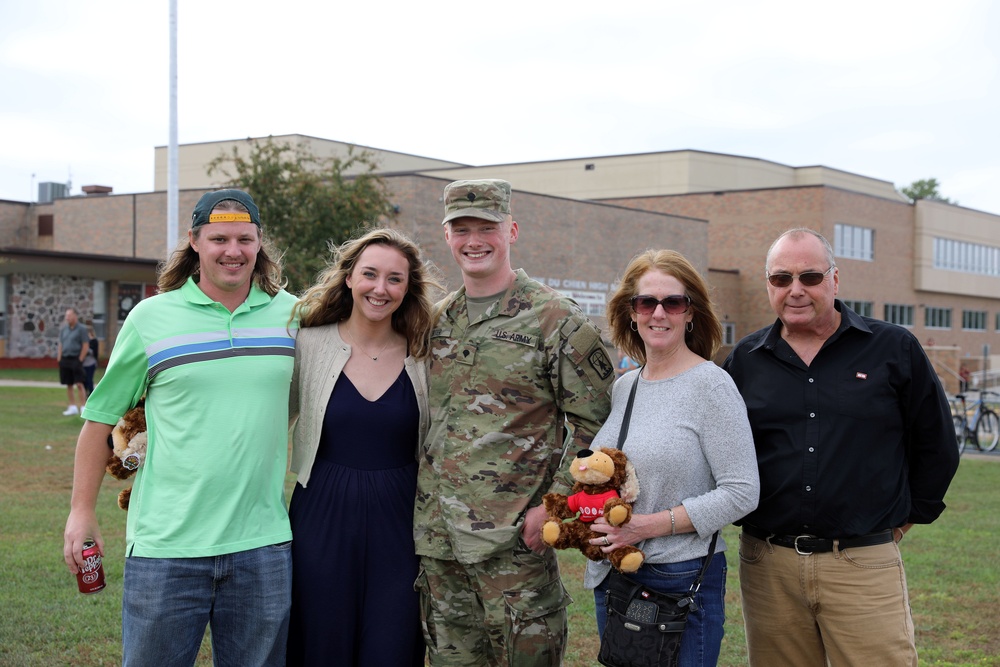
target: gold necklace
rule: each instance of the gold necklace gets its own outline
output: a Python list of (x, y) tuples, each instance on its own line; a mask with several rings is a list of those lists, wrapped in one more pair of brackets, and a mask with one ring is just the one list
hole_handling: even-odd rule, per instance
[(357, 346), (359, 350), (361, 350), (364, 355), (368, 357), (373, 361), (377, 361), (378, 359), (386, 349), (392, 340), (391, 336), (375, 356), (370, 355), (361, 345), (357, 343), (350, 330), (345, 327), (348, 335), (351, 339), (352, 345)]

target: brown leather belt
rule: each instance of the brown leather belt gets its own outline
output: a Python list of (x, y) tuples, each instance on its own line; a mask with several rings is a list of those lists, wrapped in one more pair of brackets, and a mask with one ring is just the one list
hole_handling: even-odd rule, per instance
[(858, 548), (883, 544), (894, 541), (893, 531), (890, 529), (866, 535), (842, 538), (824, 538), (806, 534), (800, 535), (775, 535), (766, 530), (750, 525), (742, 525), (743, 532), (755, 538), (767, 541), (771, 544), (794, 549), (801, 555), (832, 552), (836, 541), (838, 549)]

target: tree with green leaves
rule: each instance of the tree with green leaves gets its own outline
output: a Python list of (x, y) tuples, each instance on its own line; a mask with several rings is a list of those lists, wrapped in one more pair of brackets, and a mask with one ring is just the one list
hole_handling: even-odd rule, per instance
[(958, 202), (942, 196), (939, 191), (939, 184), (936, 178), (916, 180), (908, 186), (901, 187), (899, 191), (912, 202), (921, 199), (925, 199), (952, 204), (957, 204)]
[(377, 166), (372, 153), (350, 149), (345, 157), (320, 158), (303, 146), (275, 141), (269, 137), (265, 140), (248, 140), (247, 151), (234, 146), (228, 154), (224, 152), (210, 162), (207, 169), (209, 175), (219, 174), (228, 179), (224, 186), (245, 190), (253, 196), (268, 235), (284, 254), (284, 271), (290, 292), (300, 293), (313, 282), (328, 260), (328, 245), (343, 243), (361, 225), (376, 222), (390, 211), (389, 194), (385, 183), (376, 173)]

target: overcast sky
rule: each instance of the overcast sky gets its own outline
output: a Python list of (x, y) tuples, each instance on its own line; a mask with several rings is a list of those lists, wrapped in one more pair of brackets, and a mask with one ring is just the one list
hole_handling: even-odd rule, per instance
[[(186, 143), (297, 133), (476, 165), (690, 149), (754, 157), (794, 166), (822, 165), (904, 185), (921, 178), (937, 177), (942, 194), (968, 207), (1000, 214), (1000, 4), (989, 0), (824, 2), (774, 0), (607, 2), (545, 0), (493, 2), (258, 0), (179, 0), (179, 142)], [(72, 182), (72, 195), (90, 183), (112, 186), (117, 194), (152, 190), (155, 147), (169, 143), (169, 0), (0, 0), (0, 199), (34, 200), (40, 181)]]

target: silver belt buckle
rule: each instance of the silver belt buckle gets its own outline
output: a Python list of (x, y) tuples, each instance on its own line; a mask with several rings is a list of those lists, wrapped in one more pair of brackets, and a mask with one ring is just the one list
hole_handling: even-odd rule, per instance
[(813, 552), (805, 552), (800, 549), (798, 543), (800, 539), (811, 539), (816, 536), (810, 535), (804, 535), (806, 534), (796, 536), (794, 542), (794, 547), (797, 554), (803, 556), (807, 556), (812, 555)]

